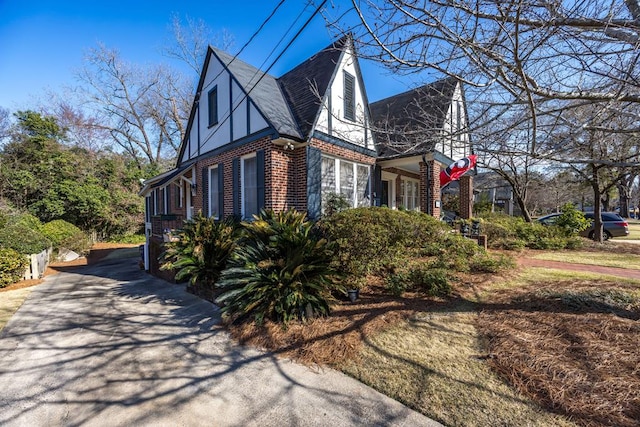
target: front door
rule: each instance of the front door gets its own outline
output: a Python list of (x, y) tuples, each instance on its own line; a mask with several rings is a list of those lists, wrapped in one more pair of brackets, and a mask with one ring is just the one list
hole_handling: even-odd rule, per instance
[(385, 206), (389, 207), (389, 181), (385, 180), (382, 181), (381, 194), (381, 206)]

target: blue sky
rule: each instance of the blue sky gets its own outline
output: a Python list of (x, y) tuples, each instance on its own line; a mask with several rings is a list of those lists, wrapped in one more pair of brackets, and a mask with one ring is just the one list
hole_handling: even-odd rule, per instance
[[(125, 60), (138, 63), (172, 62), (161, 54), (161, 48), (173, 37), (169, 28), (172, 16), (187, 17), (204, 20), (214, 33), (224, 28), (236, 39), (231, 51), (234, 55), (275, 7), (277, 0), (249, 1), (245, 0), (173, 1), (162, 0), (150, 1), (130, 1), (0, 0), (0, 106), (11, 110), (36, 108), (38, 101), (46, 98), (46, 91), (62, 92), (63, 87), (76, 84), (74, 72), (82, 66), (82, 59), (87, 50), (103, 43), (108, 47), (118, 49)], [(287, 0), (271, 22), (249, 46), (240, 57), (245, 61), (258, 67), (305, 5), (305, 0)], [(270, 72), (274, 75), (279, 76), (331, 42), (333, 37), (326, 28), (322, 18), (319, 14)], [(361, 63), (370, 102), (408, 89), (413, 83), (390, 76), (376, 65)], [(297, 27), (313, 12), (310, 6)]]

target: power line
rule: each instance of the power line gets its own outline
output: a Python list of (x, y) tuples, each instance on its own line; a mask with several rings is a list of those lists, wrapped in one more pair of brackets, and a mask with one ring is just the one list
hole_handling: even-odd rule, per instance
[[(283, 5), (286, 0), (281, 0), (271, 12), (267, 18), (263, 21), (257, 30), (253, 33), (249, 39), (232, 58), (230, 62), (226, 65), (228, 66), (235, 61), (238, 57), (248, 46), (262, 30), (265, 26), (271, 19), (275, 15), (279, 8)], [(224, 72), (224, 68), (211, 80), (214, 81)]]
[(213, 137), (222, 126), (221, 125), (227, 122), (240, 105), (249, 97), (249, 95), (269, 72), (277, 62), (291, 46), (294, 42), (306, 28), (320, 11), (327, 2), (329, 0), (323, 0), (321, 4), (317, 7), (313, 13), (296, 33), (279, 54), (271, 63), (267, 69), (262, 73), (256, 82), (246, 92), (235, 107), (231, 104), (230, 111), (219, 123), (216, 129), (206, 138), (205, 143)]

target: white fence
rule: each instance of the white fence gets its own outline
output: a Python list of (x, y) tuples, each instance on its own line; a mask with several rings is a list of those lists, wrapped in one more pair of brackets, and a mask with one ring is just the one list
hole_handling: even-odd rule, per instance
[(29, 255), (29, 265), (26, 269), (23, 278), (23, 280), (37, 279), (42, 277), (49, 262), (50, 257), (52, 250), (50, 248), (45, 250), (38, 254)]

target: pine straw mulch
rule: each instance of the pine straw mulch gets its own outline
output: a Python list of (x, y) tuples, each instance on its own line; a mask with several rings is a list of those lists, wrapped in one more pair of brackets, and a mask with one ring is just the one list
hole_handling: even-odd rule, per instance
[[(481, 308), (478, 325), (480, 333), (487, 338), (489, 355), (488, 361), (494, 370), (518, 389), (551, 411), (564, 414), (581, 426), (640, 426), (640, 309), (637, 286), (605, 281), (594, 282), (574, 280), (561, 283), (535, 285), (534, 291), (530, 288), (496, 294), (490, 303)], [(634, 295), (636, 300), (630, 303), (624, 296)]]
[(640, 255), (640, 244), (628, 243), (623, 240), (618, 240), (614, 239), (606, 241), (602, 243), (594, 242), (588, 239), (584, 239), (585, 242), (583, 247), (577, 250), (581, 251), (592, 252), (597, 252), (604, 256), (604, 253), (612, 252), (629, 254)]
[(354, 303), (341, 299), (329, 317), (315, 319), (306, 323), (290, 322), (286, 329), (279, 324), (267, 320), (259, 326), (252, 322), (226, 325), (232, 336), (240, 343), (271, 351), (283, 357), (289, 358), (308, 365), (322, 365), (335, 366), (356, 356), (365, 340), (411, 317), (418, 312), (436, 308), (445, 302), (416, 294), (407, 294), (403, 297), (395, 297), (385, 294), (381, 279), (370, 276), (368, 286), (360, 290), (360, 298)]
[[(491, 291), (493, 282), (506, 278), (493, 275), (462, 275), (454, 296), (446, 300), (437, 300), (417, 294), (406, 294), (401, 298), (385, 295), (381, 279), (372, 279), (368, 287), (361, 291), (361, 298), (354, 304), (342, 300), (335, 308), (330, 317), (317, 319), (305, 324), (291, 322), (287, 329), (268, 321), (261, 326), (250, 323), (227, 325), (232, 336), (241, 343), (264, 349), (309, 365), (339, 366), (345, 360), (354, 359), (367, 339), (421, 312), (478, 311), (478, 331), (486, 345), (487, 361), (498, 374), (524, 394), (552, 412), (563, 414), (581, 426), (639, 426), (640, 414), (640, 301), (638, 286), (621, 282), (577, 280), (530, 285), (518, 289)], [(485, 302), (475, 303), (481, 293)], [(633, 304), (624, 298), (633, 295)]]

